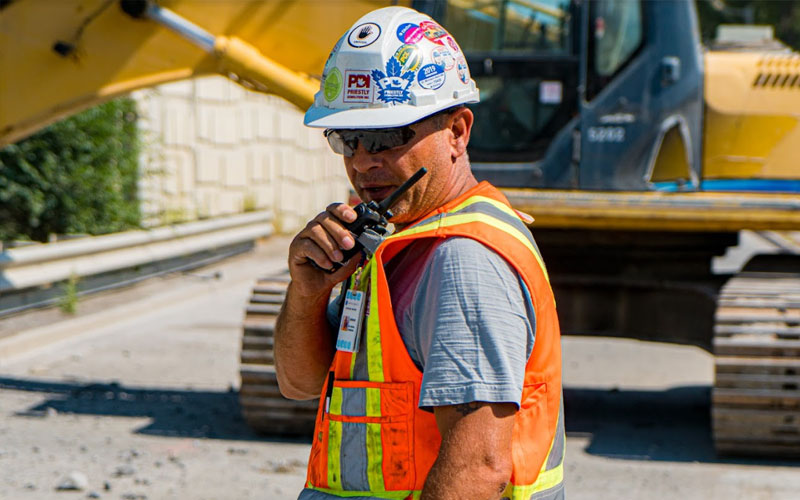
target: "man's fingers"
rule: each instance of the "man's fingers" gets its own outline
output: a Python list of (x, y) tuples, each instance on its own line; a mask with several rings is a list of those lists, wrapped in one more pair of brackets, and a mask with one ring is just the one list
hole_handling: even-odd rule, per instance
[(335, 220), (331, 217), (327, 217), (320, 220), (318, 220), (319, 225), (332, 237), (337, 250), (339, 249), (350, 250), (355, 244), (353, 237), (349, 230), (342, 226), (338, 220)]
[(357, 217), (355, 210), (351, 207), (343, 203), (333, 203), (327, 207), (326, 211), (333, 215), (337, 218), (347, 223), (355, 221)]
[(340, 234), (343, 231), (349, 238), (349, 233), (337, 223), (330, 220), (330, 217), (324, 217), (322, 220), (316, 219), (314, 224), (308, 228), (308, 238), (315, 242), (325, 253), (331, 261), (339, 262), (343, 259), (343, 255), (341, 251), (341, 246), (340, 239), (345, 237)]
[(326, 269), (330, 269), (333, 267), (333, 263), (324, 250), (319, 245), (317, 242), (309, 238), (302, 238), (297, 243), (297, 250), (291, 253), (294, 258), (294, 263), (300, 265), (306, 264), (310, 261), (313, 261), (319, 268)]

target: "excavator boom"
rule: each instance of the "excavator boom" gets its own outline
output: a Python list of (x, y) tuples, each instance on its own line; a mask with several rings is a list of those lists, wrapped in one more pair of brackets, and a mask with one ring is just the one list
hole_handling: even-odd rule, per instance
[[(252, 89), (276, 94), (301, 107), (310, 105), (325, 60), (336, 39), (360, 15), (376, 8), (391, 4), (388, 0), (353, 0), (237, 1), (215, 2), (192, 0), (65, 0), (57, 2), (30, 0), (1, 0), (0, 5), (0, 74), (5, 75), (0, 80), (0, 146), (15, 142), (53, 121), (121, 94), (167, 82), (212, 74), (223, 74)], [(188, 36), (176, 29), (175, 23), (194, 27), (200, 36)]]

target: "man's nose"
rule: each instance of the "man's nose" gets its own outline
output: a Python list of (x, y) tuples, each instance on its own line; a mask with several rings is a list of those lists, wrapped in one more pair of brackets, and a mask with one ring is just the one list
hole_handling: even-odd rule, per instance
[(380, 167), (380, 162), (376, 154), (369, 153), (360, 142), (359, 142), (351, 158), (351, 164), (353, 169), (360, 173), (364, 173), (373, 168)]

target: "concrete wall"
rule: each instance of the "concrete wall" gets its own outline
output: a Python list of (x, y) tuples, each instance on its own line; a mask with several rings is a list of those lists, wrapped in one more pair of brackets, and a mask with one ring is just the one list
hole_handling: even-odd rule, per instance
[(140, 188), (143, 212), (148, 225), (158, 225), (256, 210), (274, 210), (277, 231), (292, 234), (331, 202), (346, 200), (349, 188), (341, 157), (331, 153), (319, 129), (308, 129), (302, 125), (302, 112), (280, 98), (249, 92), (220, 76), (172, 83), (135, 93), (141, 114), (140, 123), (146, 145), (142, 161), (143, 173)]

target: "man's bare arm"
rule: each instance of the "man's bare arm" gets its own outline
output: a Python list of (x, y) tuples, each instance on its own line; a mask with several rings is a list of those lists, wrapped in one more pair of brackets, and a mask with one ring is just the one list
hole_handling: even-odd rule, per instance
[[(351, 249), (354, 243), (350, 234), (341, 224), (355, 220), (355, 212), (348, 205), (334, 204), (310, 222), (292, 241), (289, 251), (289, 268), (292, 280), (289, 285), (285, 301), (276, 322), (274, 351), (276, 371), (281, 392), (285, 397), (293, 399), (311, 399), (318, 396), (333, 358), (334, 344), (326, 316), (327, 303), (333, 288), (356, 270), (358, 258), (354, 258), (335, 273), (327, 273), (319, 268), (330, 268), (333, 262), (342, 259), (341, 249)], [(310, 264), (313, 259), (317, 267)]]
[(436, 407), (434, 412), (442, 438), (442, 443), (438, 457), (429, 474), (422, 492), (422, 500), (494, 500), (499, 499), (510, 478), (512, 470), (511, 443), (516, 405), (511, 403), (494, 403), (474, 402), (465, 404)]

